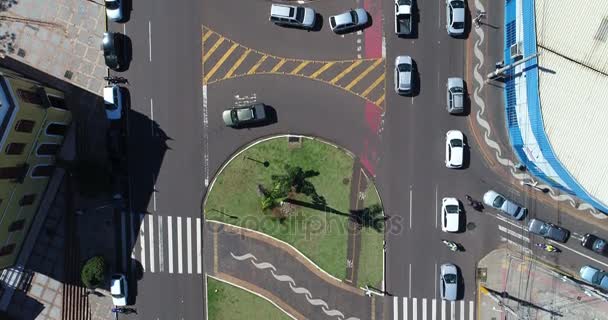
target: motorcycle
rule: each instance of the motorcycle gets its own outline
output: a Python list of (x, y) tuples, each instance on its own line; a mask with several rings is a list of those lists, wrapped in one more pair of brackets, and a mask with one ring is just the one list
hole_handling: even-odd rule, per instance
[(470, 206), (477, 211), (479, 211), (481, 212), (484, 208), (483, 204), (479, 201), (474, 200), (472, 197), (467, 194), (465, 196), (468, 201)]
[(539, 247), (548, 252), (560, 252), (560, 250), (556, 247), (555, 246), (542, 243), (535, 243), (535, 246)]
[(460, 248), (458, 244), (452, 241), (447, 240), (443, 239), (442, 240), (442, 241), (451, 251), (456, 252), (460, 250)]

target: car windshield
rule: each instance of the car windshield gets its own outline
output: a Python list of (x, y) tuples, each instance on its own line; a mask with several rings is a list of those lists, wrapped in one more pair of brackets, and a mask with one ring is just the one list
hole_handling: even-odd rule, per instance
[(502, 196), (498, 196), (494, 199), (493, 203), (493, 207), (498, 208), (502, 207), (503, 203), (505, 202), (505, 198), (502, 197)]
[(105, 3), (106, 8), (109, 9), (114, 10), (119, 8), (119, 1), (113, 0), (109, 0), (111, 1), (106, 0)]
[(112, 103), (110, 103), (106, 101), (104, 101), (105, 107), (108, 110), (115, 110), (117, 109), (117, 105)]
[(593, 250), (598, 251), (603, 251), (606, 245), (606, 242), (603, 240), (599, 239), (595, 241), (593, 245)]
[(542, 224), (540, 228), (539, 229), (539, 233), (543, 235), (547, 234), (549, 230), (549, 226), (546, 224)]
[(455, 1), (451, 2), (452, 7), (455, 8), (463, 8), (465, 7), (464, 2), (465, 1)]
[(411, 71), (411, 65), (407, 64), (399, 64), (398, 67), (399, 72), (407, 72)]
[(353, 23), (356, 24), (358, 23), (358, 19), (357, 14), (354, 10), (352, 11), (350, 11), (350, 13)]
[(453, 87), (449, 90), (453, 93), (461, 93), (463, 92), (463, 88), (459, 87)]
[(330, 20), (330, 24), (332, 28), (335, 28), (336, 26), (335, 18), (333, 17), (331, 17)]
[(237, 123), (239, 120), (237, 115), (237, 111), (235, 110), (231, 110), (230, 115), (233, 123)]
[(457, 278), (455, 274), (447, 274), (443, 276), (446, 283), (451, 284), (457, 283), (456, 282)]
[(237, 118), (241, 121), (248, 121), (253, 119), (254, 118), (253, 109), (249, 108), (244, 108), (242, 109), (237, 109)]
[(454, 22), (453, 24), (453, 28), (456, 29), (463, 29), (464, 27), (464, 23), (462, 22)]
[(454, 139), (450, 140), (450, 145), (453, 147), (462, 147), (463, 145), (462, 141), (458, 139)]
[(446, 207), (446, 211), (449, 213), (458, 213), (458, 208), (459, 210), (458, 206), (454, 205), (449, 205), (447, 206)]
[(304, 17), (305, 9), (302, 7), (298, 7), (296, 13), (296, 20), (300, 22), (301, 24), (304, 20)]
[(398, 5), (411, 5), (411, 0), (398, 0)]

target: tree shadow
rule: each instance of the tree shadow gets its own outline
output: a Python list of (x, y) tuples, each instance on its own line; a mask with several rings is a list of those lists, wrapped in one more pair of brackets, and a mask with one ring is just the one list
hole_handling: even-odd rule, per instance
[(345, 213), (337, 210), (321, 203), (311, 203), (294, 199), (290, 198), (286, 198), (286, 199), (282, 201), (295, 205), (312, 209), (325, 212), (331, 213), (344, 216), (351, 216), (347, 213)]
[(383, 211), (382, 207), (378, 204), (371, 205), (372, 206), (358, 210), (351, 210), (350, 212), (349, 219), (355, 223), (361, 228), (371, 228), (378, 232), (382, 232), (384, 229), (384, 225), (388, 217), (382, 215)]

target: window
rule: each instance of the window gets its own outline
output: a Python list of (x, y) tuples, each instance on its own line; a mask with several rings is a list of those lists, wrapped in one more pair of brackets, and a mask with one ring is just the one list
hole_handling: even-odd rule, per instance
[(0, 168), (0, 179), (17, 179), (22, 177), (24, 172), (24, 169), (27, 167), (21, 166), (16, 166), (12, 167), (4, 167)]
[(47, 127), (46, 132), (47, 135), (56, 135), (63, 136), (66, 134), (68, 127), (67, 125), (56, 123), (52, 123)]
[(38, 146), (37, 151), (37, 155), (40, 156), (53, 156), (57, 154), (60, 148), (60, 144), (42, 144)]
[(23, 229), (25, 225), (25, 219), (15, 220), (9, 227), (8, 230), (9, 232), (13, 232), (18, 231)]
[(0, 256), (9, 255), (14, 251), (15, 246), (14, 242), (13, 244), (6, 245), (0, 248)]
[(35, 122), (30, 120), (18, 120), (15, 126), (15, 131), (19, 132), (23, 132), (30, 133), (32, 132), (35, 124)]
[(40, 96), (36, 93), (31, 91), (20, 89), (17, 90), (17, 91), (19, 98), (23, 101), (27, 103), (39, 105), (40, 105), (44, 104)]
[(27, 144), (21, 143), (9, 143), (6, 148), (4, 152), (8, 155), (18, 155), (22, 153), (26, 145)]
[(55, 166), (51, 165), (39, 165), (41, 166), (36, 166), (32, 171), (31, 176), (34, 177), (47, 177), (51, 176), (55, 169)]
[(28, 195), (24, 195), (19, 201), (19, 205), (21, 206), (25, 206), (33, 204), (36, 198), (36, 194), (26, 194)]
[(67, 110), (68, 109), (66, 104), (65, 99), (51, 95), (48, 95), (48, 98), (52, 106), (56, 108), (63, 109)]

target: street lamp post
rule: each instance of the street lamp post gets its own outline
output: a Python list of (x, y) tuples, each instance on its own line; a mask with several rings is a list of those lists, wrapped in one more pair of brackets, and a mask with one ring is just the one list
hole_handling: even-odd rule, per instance
[(246, 156), (245, 159), (261, 164), (265, 167), (269, 167), (270, 164), (269, 161), (262, 161)]

